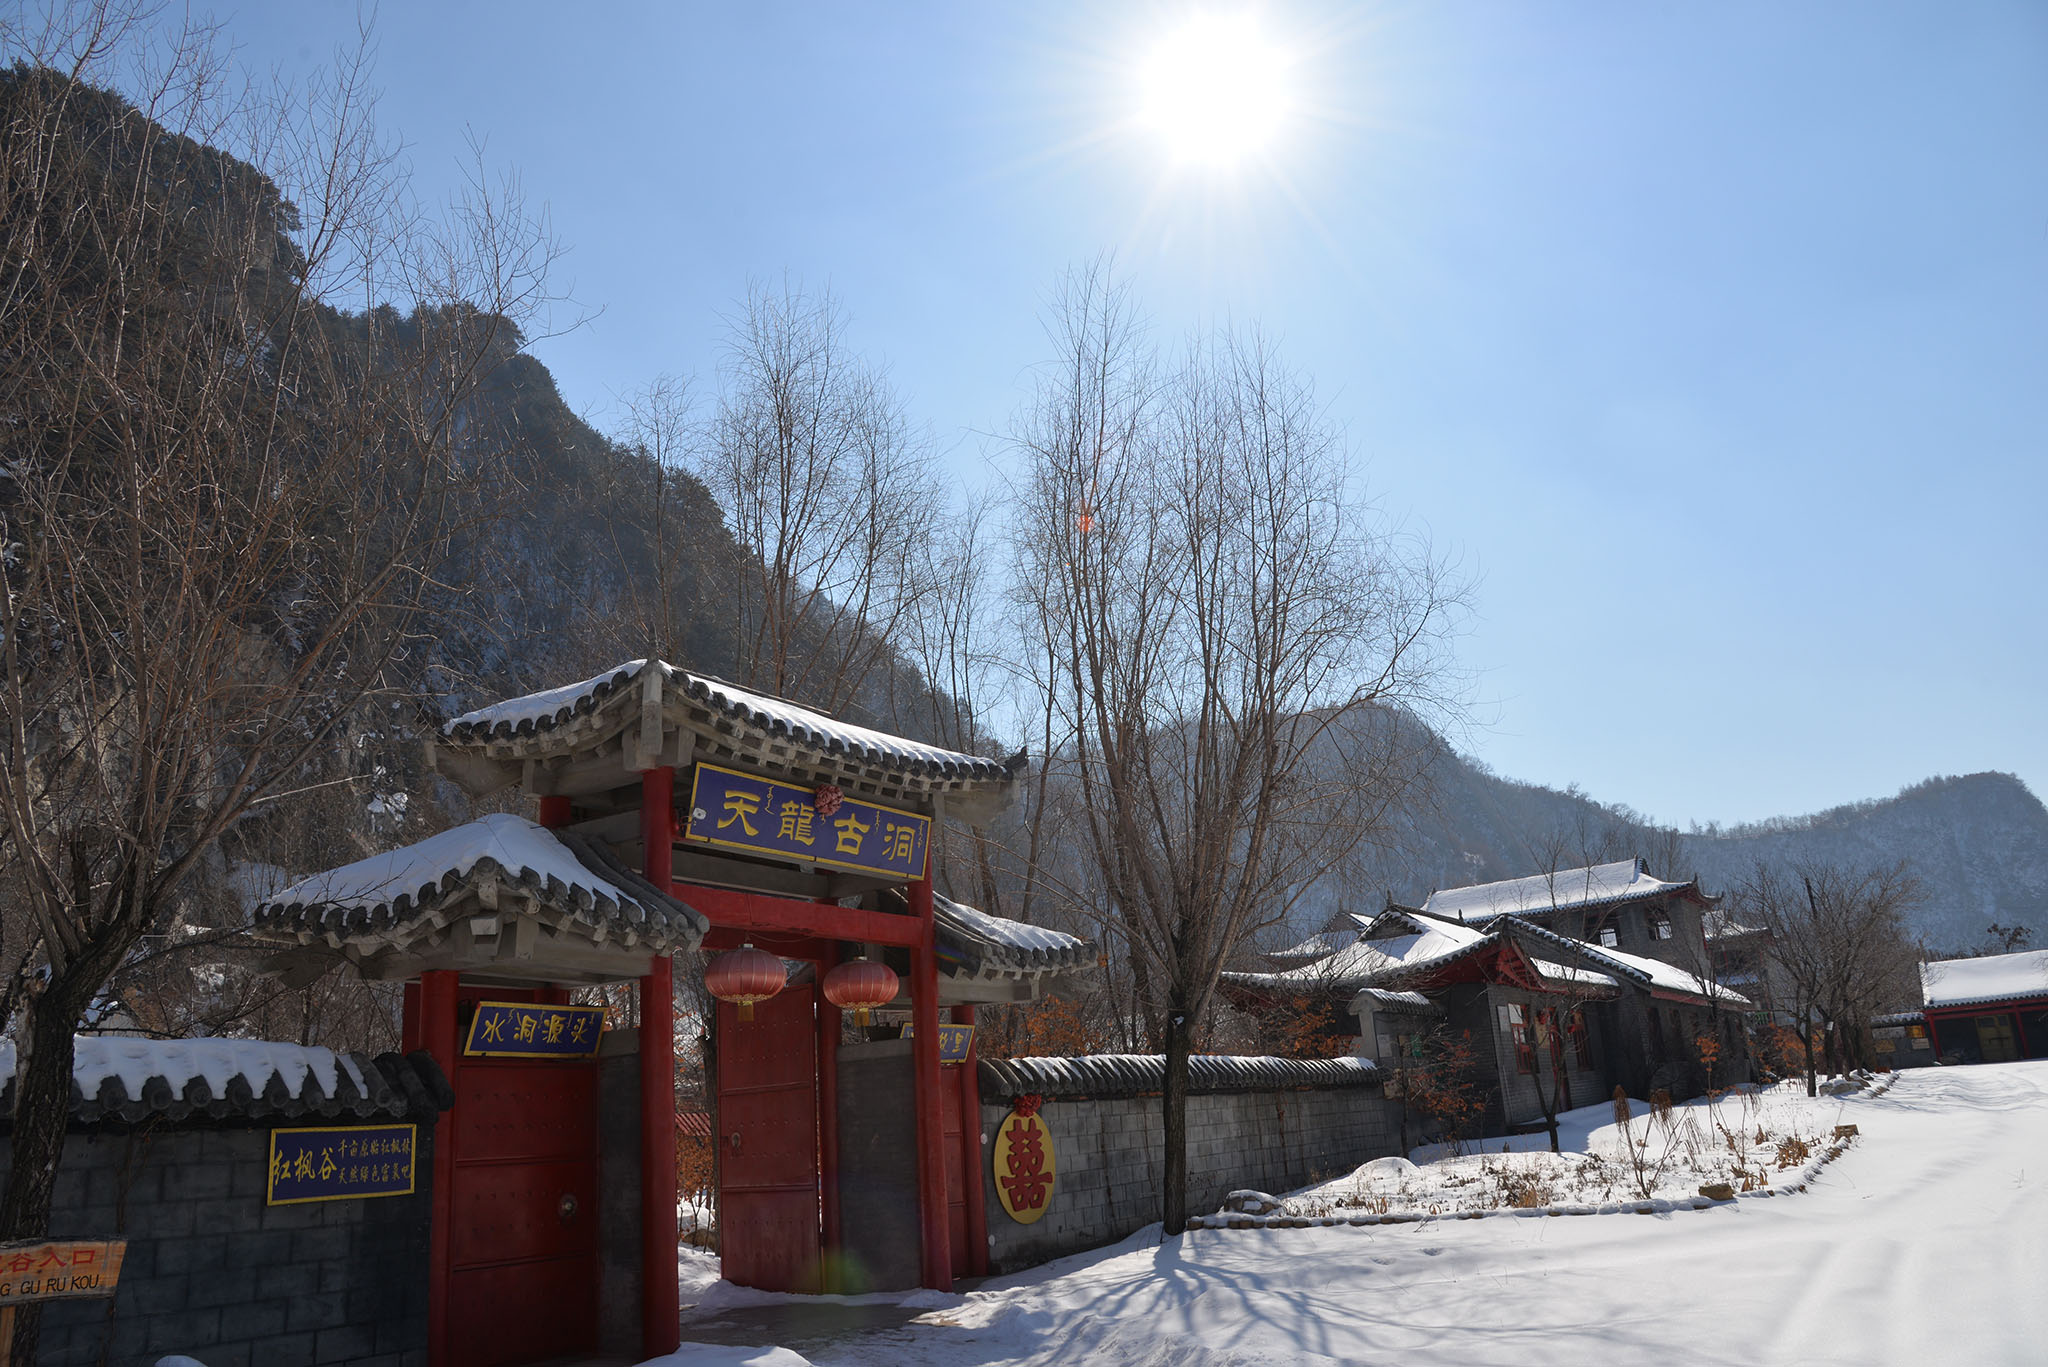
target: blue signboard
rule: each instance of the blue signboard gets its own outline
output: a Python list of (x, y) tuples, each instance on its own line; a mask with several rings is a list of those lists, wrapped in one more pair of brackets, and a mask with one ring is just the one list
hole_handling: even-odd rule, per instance
[[(941, 1063), (963, 1063), (967, 1060), (975, 1029), (973, 1025), (942, 1023), (939, 1027), (939, 1053)], [(900, 1038), (914, 1038), (914, 1023), (905, 1023)]]
[(274, 1205), (412, 1194), (414, 1187), (416, 1125), (396, 1124), (272, 1130), (266, 1204)]
[(484, 1001), (476, 1003), (476, 1012), (464, 1043), (464, 1055), (507, 1058), (581, 1058), (595, 1055), (603, 1031), (605, 1008), (601, 1006), (577, 1006)]
[(818, 812), (814, 789), (700, 763), (695, 768), (685, 839), (694, 842), (858, 871), (916, 880), (924, 875), (931, 818), (845, 797), (830, 814)]

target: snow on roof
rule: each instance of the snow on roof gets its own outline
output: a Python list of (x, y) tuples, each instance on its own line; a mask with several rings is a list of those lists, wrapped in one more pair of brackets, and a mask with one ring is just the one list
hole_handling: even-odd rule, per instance
[(1273, 960), (1305, 960), (1325, 957), (1356, 941), (1360, 935), (1357, 927), (1346, 930), (1324, 931), (1292, 946), (1266, 952), (1266, 957)]
[(1562, 984), (1601, 987), (1619, 987), (1617, 979), (1594, 970), (1558, 964), (1547, 960), (1532, 957), (1531, 962), (1541, 978)]
[[(655, 660), (665, 693), (671, 688), (729, 718), (776, 738), (788, 738), (824, 753), (849, 755), (914, 773), (1009, 781), (1022, 769), (1022, 755), (1007, 763), (938, 747), (836, 719), (814, 709)], [(444, 740), (457, 745), (537, 736), (599, 710), (607, 700), (640, 678), (651, 662), (637, 658), (575, 683), (499, 702), (452, 718), (440, 728)]]
[[(152, 1039), (123, 1036), (76, 1035), (74, 1041), (72, 1114), (79, 1120), (122, 1119), (134, 1123), (159, 1112), (177, 1120), (194, 1111), (214, 1118), (315, 1115), (328, 1117), (423, 1114), (439, 1110), (452, 1100), (437, 1069), (419, 1067), (423, 1056), (340, 1054), (323, 1047), (229, 1038)], [(11, 1114), (17, 1056), (14, 1040), (0, 1041), (0, 1078), (5, 1085), (4, 1110)]]
[(1692, 883), (1661, 880), (1649, 875), (1638, 858), (1489, 883), (1434, 891), (1421, 909), (1431, 914), (1473, 921), (1504, 915), (1544, 914), (1554, 909), (1595, 906), (1647, 898), (1696, 886)]
[(251, 914), (251, 923), (259, 929), (308, 931), (341, 940), (388, 933), (413, 920), (482, 869), (493, 868), (599, 928), (658, 943), (693, 942), (709, 925), (701, 915), (618, 869), (613, 877), (600, 874), (554, 833), (517, 815), (492, 814), (416, 843), (306, 878), (272, 895)]
[(2048, 997), (2048, 949), (1929, 962), (1921, 965), (1923, 1001), (1929, 1007), (1969, 1005), (2032, 997)]
[(1722, 1002), (1739, 1007), (1751, 1006), (1749, 999), (1721, 984), (1707, 982), (1692, 973), (1663, 961), (1577, 940), (1517, 918), (1511, 918), (1506, 922), (1527, 935), (1566, 947), (1589, 960), (1615, 968), (1625, 976), (1662, 991)]
[(1097, 950), (1091, 941), (1060, 931), (989, 914), (934, 894), (934, 919), (943, 959), (957, 959), (972, 972), (1039, 973), (1080, 968), (1094, 964)]

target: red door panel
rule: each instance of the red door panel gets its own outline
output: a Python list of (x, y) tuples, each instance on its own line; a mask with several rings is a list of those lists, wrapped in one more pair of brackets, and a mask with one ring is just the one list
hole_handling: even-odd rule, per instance
[[(948, 1225), (951, 1264), (954, 1278), (970, 1276), (966, 1181), (970, 1176), (964, 1172), (960, 1089), (957, 1075), (961, 1065), (943, 1065), (941, 1072), (942, 1148), (945, 1158)], [(979, 1180), (978, 1169), (971, 1178)]]
[[(589, 1060), (497, 1060), (460, 1058), (450, 1081), (457, 1097), (446, 1132), (451, 1146), (448, 1308), (450, 1367), (504, 1367), (590, 1353), (596, 1348), (599, 1291), (597, 1069)], [(537, 994), (507, 989), (463, 989), (463, 999), (529, 1000)]]
[(821, 1241), (818, 1159), (814, 988), (797, 984), (755, 1007), (752, 1020), (741, 1022), (733, 1005), (720, 1003), (717, 1135), (720, 1163), (722, 1273), (731, 1282), (767, 1290), (808, 1292), (818, 1290)]

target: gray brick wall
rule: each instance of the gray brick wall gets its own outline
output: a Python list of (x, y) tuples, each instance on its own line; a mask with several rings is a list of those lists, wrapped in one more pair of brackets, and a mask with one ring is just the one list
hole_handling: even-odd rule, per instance
[[(213, 1367), (293, 1367), (343, 1363), (364, 1367), (425, 1367), (432, 1127), (421, 1125), (418, 1188), (413, 1195), (271, 1207), (264, 1204), (270, 1128), (168, 1128), (73, 1133), (68, 1140), (55, 1194), (52, 1238), (126, 1237), (130, 1243), (115, 1298), (55, 1303), (44, 1311), (40, 1359), (45, 1367), (147, 1367), (163, 1354), (186, 1352)], [(7, 1168), (7, 1149), (0, 1143), (0, 1174)]]
[[(1032, 1225), (1019, 1224), (1002, 1209), (989, 1163), (982, 1164), (992, 1271), (1010, 1271), (1113, 1242), (1160, 1218), (1163, 1159), (1159, 1097), (1046, 1101), (1041, 1112), (1056, 1154), (1056, 1187), (1047, 1213)], [(1188, 1102), (1189, 1210), (1198, 1214), (1216, 1210), (1230, 1189), (1249, 1188), (1278, 1193), (1337, 1176), (1373, 1158), (1396, 1153), (1400, 1142), (1400, 1109), (1375, 1086), (1313, 1091), (1280, 1091), (1194, 1096)], [(1007, 1103), (983, 1103), (984, 1153), (991, 1153), (997, 1128), (1009, 1110)]]

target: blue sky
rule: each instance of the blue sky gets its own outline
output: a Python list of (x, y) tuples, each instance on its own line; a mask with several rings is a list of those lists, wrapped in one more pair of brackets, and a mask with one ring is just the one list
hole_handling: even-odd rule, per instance
[[(829, 283), (964, 482), (979, 481), (1046, 348), (1038, 308), (1061, 269), (1112, 251), (1165, 333), (1255, 318), (1317, 383), (1382, 505), (1476, 576), (1475, 616), (1459, 650), (1478, 702), (1462, 746), (1508, 776), (1585, 789), (1671, 822), (1749, 820), (1883, 795), (1932, 774), (2008, 769), (2048, 795), (2048, 534), (2048, 176), (2048, 8), (2036, 3), (1583, 4), (712, 6), (420, 2), (377, 15), (382, 114), (430, 192), (453, 177), (471, 131), (551, 209), (583, 325), (535, 345), (571, 404), (604, 426), (615, 398), (662, 372), (711, 374), (722, 314), (758, 276)], [(1248, 11), (1288, 58), (1294, 111), (1259, 162), (1224, 174), (1171, 169), (1156, 134), (1131, 120), (1137, 69), (1162, 39), (1200, 10)], [(219, 10), (246, 63), (296, 75), (354, 32), (355, 4), (306, 3)]]

